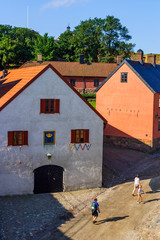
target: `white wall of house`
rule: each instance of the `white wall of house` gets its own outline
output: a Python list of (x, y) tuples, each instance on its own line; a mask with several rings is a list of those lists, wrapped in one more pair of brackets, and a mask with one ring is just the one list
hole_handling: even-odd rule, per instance
[[(103, 122), (94, 111), (92, 111), (72, 89), (50, 68), (45, 72), (11, 102), (0, 112), (0, 121), (1, 125), (0, 132), (0, 195), (15, 194), (33, 193), (34, 183), (34, 174), (33, 170), (41, 166), (54, 164), (64, 168), (64, 190), (66, 191), (84, 188), (100, 187), (102, 180), (102, 159), (103, 137)], [(89, 150), (80, 148), (76, 151), (75, 147), (72, 152), (69, 145), (71, 137), (71, 129), (89, 129), (89, 138), (91, 146)], [(44, 99), (46, 98), (60, 99), (60, 114), (40, 114), (40, 99)], [(8, 131), (28, 131), (28, 146), (7, 146)], [(43, 131), (56, 131), (55, 145), (43, 145)], [(50, 159), (46, 156), (48, 152), (52, 155)]]

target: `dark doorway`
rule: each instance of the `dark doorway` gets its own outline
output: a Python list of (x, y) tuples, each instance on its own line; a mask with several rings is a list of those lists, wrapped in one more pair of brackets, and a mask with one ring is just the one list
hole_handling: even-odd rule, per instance
[(62, 192), (63, 190), (63, 173), (64, 169), (62, 167), (54, 165), (46, 165), (35, 169), (34, 172), (34, 191), (33, 191), (35, 194), (40, 193), (45, 193), (58, 192)]

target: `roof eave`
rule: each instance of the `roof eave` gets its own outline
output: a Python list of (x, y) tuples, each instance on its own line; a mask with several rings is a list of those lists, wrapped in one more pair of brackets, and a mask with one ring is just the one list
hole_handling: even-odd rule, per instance
[(114, 70), (101, 84), (95, 89), (95, 93), (96, 92), (105, 84), (116, 71), (127, 61), (125, 60), (124, 60), (116, 67), (118, 68), (114, 69)]

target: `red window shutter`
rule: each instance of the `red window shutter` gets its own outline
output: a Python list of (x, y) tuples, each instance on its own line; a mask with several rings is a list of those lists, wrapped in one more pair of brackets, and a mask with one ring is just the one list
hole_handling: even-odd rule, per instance
[(13, 145), (13, 131), (8, 131), (8, 146)]
[(75, 143), (76, 141), (76, 130), (71, 130), (71, 143)]
[(28, 131), (23, 131), (23, 145), (28, 145)]
[(60, 113), (59, 109), (60, 107), (60, 99), (54, 99), (54, 112), (56, 113)]
[(40, 113), (45, 113), (45, 104), (46, 106), (45, 102), (46, 104), (46, 99), (40, 99)]
[(89, 129), (85, 129), (87, 130), (84, 130), (84, 141), (85, 143), (89, 143)]

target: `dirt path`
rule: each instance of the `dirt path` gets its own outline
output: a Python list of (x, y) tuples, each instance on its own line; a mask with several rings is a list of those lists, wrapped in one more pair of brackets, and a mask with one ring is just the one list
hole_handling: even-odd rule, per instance
[(62, 239), (85, 240), (93, 239), (104, 240), (125, 240), (132, 239), (130, 240), (139, 239), (156, 239), (156, 240), (160, 239), (160, 236), (156, 229), (155, 234), (155, 238), (149, 236), (149, 232), (144, 234), (145, 238), (137, 233), (142, 232), (145, 225), (145, 220), (149, 221), (148, 218), (152, 220), (150, 213), (153, 213), (153, 209), (157, 209), (157, 214), (160, 206), (160, 191), (153, 192), (149, 185), (150, 179), (141, 181), (146, 193), (143, 196), (144, 204), (137, 204), (137, 197), (132, 197), (131, 193), (133, 187), (133, 183), (128, 183), (122, 184), (112, 188), (108, 196), (108, 192), (105, 193), (98, 198), (99, 203), (101, 212), (99, 216), (96, 225), (92, 223), (91, 211), (88, 208), (86, 211), (74, 218), (70, 221), (60, 226), (51, 239)]

